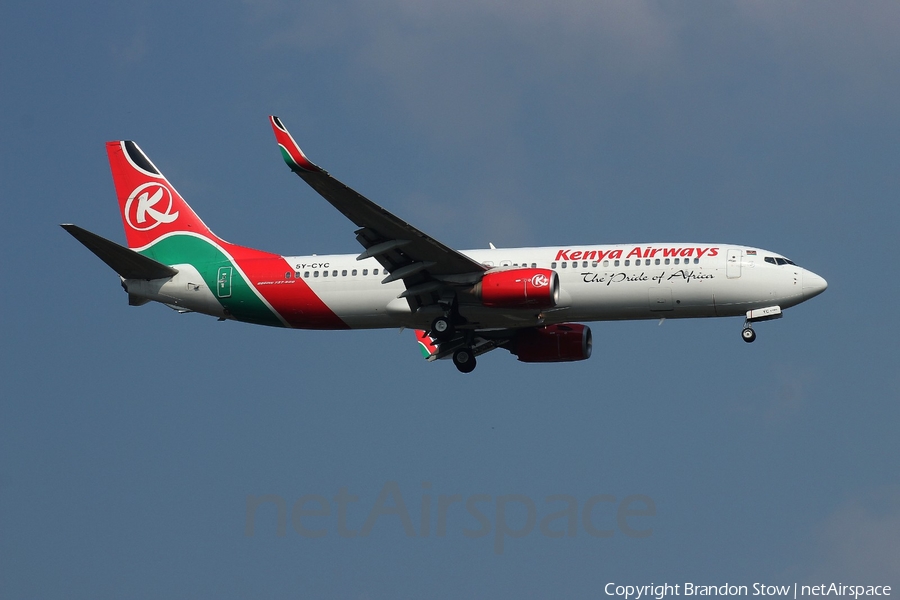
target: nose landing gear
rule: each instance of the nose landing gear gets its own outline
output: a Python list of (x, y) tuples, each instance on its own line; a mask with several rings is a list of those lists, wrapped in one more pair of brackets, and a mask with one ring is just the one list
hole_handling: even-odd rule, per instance
[(757, 322), (768, 321), (782, 318), (782, 311), (781, 307), (776, 305), (747, 311), (743, 330), (742, 331), (742, 339), (749, 344), (756, 340), (756, 333), (752, 328), (752, 324)]
[(749, 322), (746, 322), (741, 334), (744, 341), (748, 343), (752, 343), (756, 339), (756, 335), (755, 331), (751, 327)]

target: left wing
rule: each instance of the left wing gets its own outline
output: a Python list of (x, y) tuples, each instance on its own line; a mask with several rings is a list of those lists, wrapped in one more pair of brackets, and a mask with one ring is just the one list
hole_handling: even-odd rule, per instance
[(449, 286), (476, 283), (488, 268), (439, 242), (348, 187), (311, 162), (301, 150), (278, 117), (270, 116), (270, 121), (284, 160), (292, 171), (359, 227), (355, 232), (357, 239), (365, 249), (356, 259), (375, 258), (388, 272), (382, 283), (402, 280), (407, 288), (400, 296), (408, 299), (412, 309), (441, 301), (441, 291)]

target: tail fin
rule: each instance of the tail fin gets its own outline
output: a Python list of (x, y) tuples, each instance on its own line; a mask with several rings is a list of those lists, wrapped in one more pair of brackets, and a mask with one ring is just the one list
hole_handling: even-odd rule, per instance
[(176, 232), (192, 233), (214, 240), (219, 240), (201, 220), (174, 188), (133, 141), (111, 141), (106, 144), (111, 169), (124, 226), (128, 247), (134, 249), (144, 249), (163, 236)]

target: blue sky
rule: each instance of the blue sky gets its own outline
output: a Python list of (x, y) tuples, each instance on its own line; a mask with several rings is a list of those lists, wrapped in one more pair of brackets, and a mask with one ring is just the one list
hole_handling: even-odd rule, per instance
[[(264, 0), (216, 3), (6, 3), (0, 11), (0, 181), (3, 185), (0, 399), (0, 587), (3, 597), (287, 597), (390, 598), (599, 597), (605, 583), (900, 583), (900, 451), (895, 310), (900, 137), (900, 7), (896, 3), (532, 2), (298, 2)], [(351, 225), (283, 166), (266, 120), (279, 114), (313, 162), (447, 244), (458, 248), (663, 241), (746, 243), (782, 253), (829, 280), (827, 293), (758, 328), (756, 344), (740, 342), (741, 319), (594, 324), (594, 357), (565, 365), (526, 365), (499, 351), (483, 357), (476, 372), (462, 377), (449, 363), (425, 364), (409, 332), (286, 332), (173, 312), (161, 306), (128, 307), (115, 275), (57, 226), (70, 221), (119, 241), (124, 240), (103, 143), (134, 138), (216, 233), (234, 242), (287, 254), (358, 252)], [(538, 521), (565, 506), (545, 498), (569, 494), (581, 509), (595, 495), (614, 496), (592, 514), (613, 536), (592, 538), (579, 520), (575, 537), (507, 536), (497, 554), (498, 497), (512, 495), (534, 501)], [(254, 535), (246, 536), (247, 498), (278, 495), (289, 509), (305, 495), (326, 497), (331, 515), (306, 519), (326, 536), (278, 535), (274, 503), (256, 511)], [(417, 535), (407, 538), (399, 515), (383, 514), (366, 537), (340, 537), (335, 498), (343, 488), (360, 499), (347, 507), (347, 526), (359, 531), (385, 489), (399, 489)], [(466, 537), (480, 523), (457, 504), (448, 511), (446, 536), (435, 534), (440, 496), (487, 496), (488, 536)], [(634, 494), (651, 498), (656, 515), (629, 518), (648, 538), (628, 537), (616, 523), (615, 506)], [(510, 529), (527, 527), (526, 504), (512, 501), (504, 515)], [(420, 535), (423, 496), (432, 502), (429, 536)]]

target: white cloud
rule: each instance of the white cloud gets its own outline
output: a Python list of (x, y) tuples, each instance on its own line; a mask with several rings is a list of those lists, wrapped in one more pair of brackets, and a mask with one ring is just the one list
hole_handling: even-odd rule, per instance
[(814, 534), (819, 555), (817, 561), (809, 570), (809, 579), (817, 581), (840, 581), (851, 584), (873, 584), (895, 583), (900, 575), (900, 495), (900, 487), (893, 486), (880, 489), (873, 493), (856, 498), (837, 509), (818, 527)]
[(145, 31), (138, 31), (131, 36), (126, 42), (112, 49), (112, 53), (116, 62), (121, 65), (130, 66), (141, 62), (147, 55), (149, 51), (149, 47)]
[(416, 124), (442, 142), (470, 143), (483, 139), (485, 131), (504, 135), (521, 115), (520, 105), (528, 94), (527, 87), (548, 79), (551, 86), (561, 72), (580, 77), (585, 68), (595, 80), (598, 69), (618, 73), (664, 73), (670, 64), (675, 38), (670, 20), (652, 3), (623, 1), (601, 3), (583, 0), (568, 0), (555, 3), (504, 0), (431, 3), (395, 0), (375, 4), (355, 1), (331, 3), (320, 9), (299, 11), (271, 0), (247, 2), (256, 18), (272, 27), (266, 42), (272, 50), (297, 49), (309, 52), (300, 62), (314, 61), (317, 48), (346, 52), (351, 78), (368, 79)]
[(762, 33), (758, 40), (798, 85), (815, 85), (827, 88), (828, 94), (845, 98), (845, 103), (881, 102), (880, 95), (897, 84), (897, 64), (900, 58), (900, 4), (893, 2), (874, 2), (856, 3), (827, 1), (817, 3), (749, 1), (735, 4), (739, 14)]
[(840, 2), (792, 3), (753, 1), (726, 4), (688, 3), (669, 5), (643, 1), (541, 0), (463, 0), (456, 2), (420, 2), (413, 0), (388, 0), (377, 3), (347, 0), (302, 7), (281, 0), (245, 0), (255, 18), (268, 31), (266, 47), (275, 52), (299, 52), (294, 67), (310, 66), (323, 57), (342, 56), (336, 78), (356, 81), (388, 103), (394, 116), (438, 144), (469, 145), (494, 153), (493, 139), (514, 137), (523, 119), (547, 117), (558, 128), (580, 127), (598, 136), (597, 115), (604, 115), (607, 128), (636, 101), (652, 110), (649, 116), (687, 139), (697, 139), (698, 117), (714, 132), (729, 129), (738, 120), (763, 130), (778, 120), (802, 121), (813, 128), (851, 108), (886, 106), (899, 84), (896, 65), (900, 60), (900, 4), (893, 2), (852, 3)]

